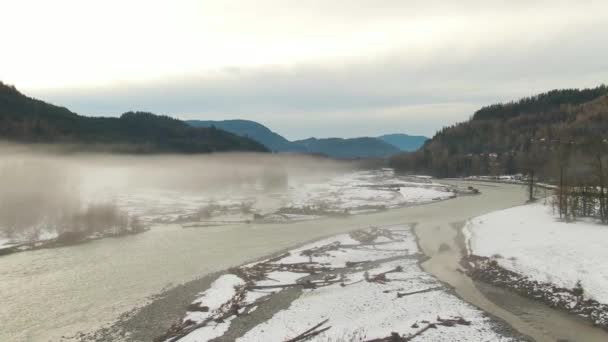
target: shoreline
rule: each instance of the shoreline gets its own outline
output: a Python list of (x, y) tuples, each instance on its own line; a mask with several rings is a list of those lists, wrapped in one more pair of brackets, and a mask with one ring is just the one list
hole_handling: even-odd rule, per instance
[[(320, 237), (314, 238), (244, 262), (236, 266), (211, 273), (163, 291), (157, 294), (149, 296), (147, 301), (142, 305), (122, 314), (120, 318), (107, 326), (88, 334), (79, 333), (78, 341), (115, 341), (115, 338), (130, 336), (137, 339), (128, 339), (128, 341), (149, 341), (165, 333), (174, 323), (185, 315), (188, 307), (197, 294), (209, 288), (212, 282), (228, 272), (232, 268), (236, 268), (274, 258), (295, 249), (336, 236), (337, 234), (331, 233)], [(174, 304), (169, 312), (165, 311), (167, 303)], [(363, 228), (356, 227), (351, 230), (343, 233), (349, 233)], [(135, 327), (137, 330), (131, 329)]]
[[(605, 341), (608, 337), (608, 329), (593, 322), (592, 318), (582, 316), (567, 307), (572, 301), (560, 301), (560, 293), (573, 293), (568, 289), (560, 288), (551, 284), (545, 284), (547, 291), (542, 292), (537, 290), (539, 283), (535, 281), (529, 281), (523, 276), (502, 268), (489, 258), (472, 255), (470, 246), (464, 231), (466, 223), (452, 226), (457, 231), (456, 241), (463, 254), (460, 264), (462, 271), (472, 280), (475, 287), (483, 296), (509, 313), (535, 319), (544, 323), (547, 329), (553, 329), (552, 335), (558, 339), (568, 340), (578, 337), (578, 333), (586, 333), (584, 341)], [(586, 309), (588, 313), (594, 310), (596, 314), (600, 316), (604, 313), (604, 323), (608, 318), (606, 314), (607, 305), (582, 301), (585, 306), (577, 309)], [(516, 278), (511, 278), (511, 282), (506, 281), (509, 275), (516, 275)], [(546, 336), (540, 336), (539, 340), (544, 340)], [(490, 271), (483, 267), (491, 267)]]
[[(4, 248), (0, 248), (0, 257), (11, 255), (17, 253), (27, 252), (45, 249), (60, 248), (80, 245), (103, 239), (113, 239), (142, 234), (147, 232), (152, 228), (148, 227), (140, 230), (133, 230), (120, 233), (106, 233), (81, 237), (77, 240), (69, 241), (65, 241), (65, 237), (60, 236), (50, 239), (19, 243)], [(75, 232), (67, 232), (71, 234)]]
[(503, 288), (525, 297), (542, 303), (551, 307), (582, 318), (595, 326), (603, 329), (608, 332), (608, 305), (600, 303), (594, 300), (583, 298), (583, 290), (579, 288), (572, 289), (560, 287), (551, 283), (543, 283), (529, 278), (500, 266), (496, 261), (491, 258), (470, 255), (462, 261), (467, 270), (467, 273), (472, 279)]
[[(417, 269), (423, 273), (412, 273), (415, 274), (424, 274), (424, 277), (430, 277), (429, 280), (432, 279), (431, 283), (439, 284), (439, 287), (434, 287), (424, 290), (418, 290), (401, 294), (401, 296), (397, 291), (397, 298), (407, 295), (416, 295), (425, 293), (430, 290), (437, 291), (442, 294), (443, 301), (458, 303), (460, 304), (451, 304), (456, 305), (461, 309), (453, 309), (457, 312), (461, 311), (468, 312), (467, 310), (474, 310), (471, 312), (475, 312), (474, 316), (470, 316), (473, 313), (469, 313), (469, 317), (489, 317), (478, 322), (478, 318), (474, 320), (476, 325), (482, 324), (474, 329), (482, 329), (478, 331), (485, 331), (486, 334), (497, 334), (495, 335), (488, 335), (507, 339), (511, 338), (523, 341), (530, 340), (516, 331), (503, 321), (493, 316), (475, 308), (463, 300), (459, 299), (453, 288), (436, 278), (422, 270), (421, 264), (428, 258), (423, 254), (421, 249), (417, 247), (416, 252), (408, 256), (407, 249), (403, 252), (400, 250), (394, 250), (393, 253), (397, 253), (398, 257), (397, 256), (384, 260), (382, 259), (378, 260), (379, 264), (373, 261), (363, 261), (364, 264), (360, 266), (352, 266), (358, 269), (353, 269), (347, 264), (347, 268), (338, 268), (334, 270), (343, 276), (346, 274), (346, 276), (351, 275), (357, 272), (360, 273), (368, 269), (371, 274), (372, 272), (383, 264), (389, 262), (391, 260), (402, 260), (401, 258), (411, 259), (413, 256), (413, 264), (414, 269), (410, 270), (403, 270), (403, 272), (411, 272)], [(232, 324), (227, 328), (226, 333), (227, 335), (222, 334), (215, 338), (208, 340), (227, 341), (232, 341), (236, 338), (241, 337), (245, 334), (250, 332), (249, 330), (254, 329), (259, 325), (264, 325), (268, 326), (268, 322), (265, 322), (264, 319), (268, 320), (273, 319), (275, 315), (279, 315), (279, 310), (283, 316), (289, 315), (290, 310), (296, 310), (297, 313), (297, 306), (294, 301), (300, 301), (306, 299), (299, 299), (306, 293), (310, 293), (309, 296), (314, 296), (315, 290), (310, 290), (311, 292), (302, 289), (298, 290), (299, 287), (294, 288), (290, 285), (289, 287), (276, 293), (273, 293), (269, 299), (268, 302), (247, 304), (250, 306), (254, 304), (255, 311), (251, 312), (243, 313), (244, 316), (240, 315), (235, 316), (234, 320), (230, 319)], [(446, 325), (447, 327), (445, 333), (450, 334), (454, 333), (458, 335), (458, 328), (453, 328), (453, 331), (450, 327), (462, 325), (463, 326), (467, 326), (472, 323), (461, 317), (454, 318), (454, 321), (446, 320), (441, 318), (435, 323), (428, 322), (432, 320), (430, 317), (436, 317), (445, 316), (441, 314), (445, 309), (445, 305), (450, 305), (444, 303), (440, 304), (436, 303), (437, 308), (432, 304), (422, 305), (423, 307), (431, 305), (422, 311), (430, 310), (435, 313), (431, 314), (427, 313), (428, 321), (425, 321), (423, 317), (421, 324), (417, 319), (411, 327), (409, 327), (410, 324), (403, 324), (400, 320), (394, 328), (402, 331), (404, 338), (416, 336), (425, 333), (426, 329), (424, 328), (425, 324), (432, 327)], [(157, 341), (177, 341), (186, 336), (195, 332), (202, 327), (204, 329), (205, 325), (210, 323), (202, 322), (202, 325), (196, 326), (198, 325), (191, 326), (195, 323), (184, 318), (178, 325), (174, 325), (173, 329), (169, 329), (169, 333), (162, 338), (154, 340)], [(410, 243), (414, 243), (414, 245), (418, 246), (417, 238), (413, 228), (417, 223), (412, 223), (406, 226), (402, 224), (397, 226), (393, 225), (386, 227), (372, 228), (371, 232), (379, 231), (384, 233), (378, 234), (381, 236), (392, 229), (396, 229), (396, 227), (406, 227), (405, 230), (394, 230), (395, 234), (399, 231), (403, 231), (403, 234), (408, 234)], [(215, 279), (216, 281), (223, 276), (234, 274), (241, 274), (242, 271), (238, 271), (239, 269), (234, 269), (216, 274), (212, 277), (208, 278), (207, 291), (212, 291), (208, 288), (209, 285), (214, 286), (211, 282), (211, 278)], [(319, 249), (331, 251), (336, 249), (340, 252), (342, 248), (348, 249), (350, 245), (341, 245), (338, 242), (338, 247), (330, 245), (324, 245), (320, 247), (312, 247), (312, 250), (319, 250)], [(305, 244), (305, 246), (316, 246), (316, 243), (322, 243), (328, 240), (343, 238), (346, 234), (338, 234), (340, 235), (335, 235), (331, 238), (318, 240), (314, 243)], [(368, 229), (362, 230), (358, 229), (348, 234), (348, 236), (353, 237), (364, 232), (371, 231)], [(357, 331), (364, 331), (375, 328), (373, 324), (370, 326), (359, 326)], [(365, 297), (367, 292), (363, 291), (364, 292), (357, 292), (357, 297), (361, 301), (361, 296)], [(395, 275), (402, 271), (395, 269), (394, 270), (381, 273), (381, 275), (396, 272)], [(387, 293), (392, 292), (385, 287), (391, 285), (378, 285), (385, 290), (381, 292)], [(397, 304), (400, 310), (404, 310), (409, 304)], [(371, 240), (374, 241), (365, 243), (361, 246), (365, 246), (370, 242), (371, 246), (375, 246), (377, 240)], [(279, 253), (274, 253), (274, 255), (279, 255), (274, 258), (283, 258), (286, 256)], [(325, 255), (324, 252), (316, 256), (324, 260)], [(406, 278), (408, 282), (414, 281), (418, 278), (413, 277), (411, 278)], [(196, 313), (190, 312), (189, 316), (184, 317), (196, 317)], [(355, 306), (355, 311), (362, 310), (364, 307)], [(387, 330), (384, 335), (390, 335), (391, 332), (396, 330)], [(195, 305), (194, 311), (198, 305), (202, 305), (205, 303), (203, 300), (203, 304), (190, 305), (190, 309)], [(257, 265), (260, 263), (248, 263), (246, 266)], [(268, 260), (272, 260), (272, 258), (262, 262), (263, 265), (267, 265)], [(415, 310), (410, 303), (408, 310)], [(298, 248), (292, 248), (289, 250), (293, 252), (298, 250)], [(338, 292), (342, 292), (339, 287), (334, 286)], [(281, 336), (270, 335), (274, 338), (280, 338)], [(384, 246), (386, 244), (391, 242), (380, 242)], [(361, 282), (362, 280), (352, 283), (353, 285)], [(289, 308), (286, 315), (283, 310)], [(208, 339), (198, 336), (202, 340), (206, 340)], [(388, 283), (386, 284), (391, 284), (390, 279), (387, 279)], [(341, 284), (342, 288), (349, 285)], [(433, 297), (430, 297), (424, 301), (431, 300)], [(375, 291), (381, 291), (377, 286)], [(384, 338), (384, 336), (375, 336), (378, 338)], [(283, 265), (297, 265), (295, 264), (280, 264)], [(311, 278), (314, 279), (319, 279), (319, 276)], [(228, 317), (232, 317), (228, 310)], [(480, 338), (479, 333), (477, 333), (477, 338)], [(328, 324), (331, 326), (332, 322), (331, 320)], [(334, 261), (332, 265), (337, 266)], [(386, 311), (391, 311), (387, 307)], [(410, 331), (411, 333), (403, 332), (405, 331)], [(428, 284), (425, 288), (432, 285)], [(320, 316), (318, 320), (323, 319)], [(380, 284), (384, 284), (383, 280)], [(305, 285), (303, 289), (307, 289)], [(292, 309), (294, 305), (296, 309)], [(444, 306), (444, 310), (440, 308)], [(220, 317), (224, 317), (223, 313)], [(181, 333), (185, 329), (185, 333)], [(185, 340), (189, 340), (187, 336)], [(373, 248), (376, 250), (377, 246)], [(184, 311), (188, 311), (185, 308)], [(238, 326), (235, 329), (234, 326)], [(283, 336), (285, 339), (287, 336)], [(396, 257), (399, 259), (394, 259)], [(432, 296), (432, 294), (427, 295)], [(195, 338), (194, 340), (199, 340)]]

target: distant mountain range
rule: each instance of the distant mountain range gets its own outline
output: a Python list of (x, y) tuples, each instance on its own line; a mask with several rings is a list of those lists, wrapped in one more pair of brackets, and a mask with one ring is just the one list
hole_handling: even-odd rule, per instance
[(351, 159), (362, 158), (379, 158), (391, 156), (401, 151), (394, 146), (384, 142), (380, 139), (369, 137), (362, 137), (360, 138), (352, 138), (348, 139), (336, 138), (327, 138), (323, 139), (311, 138), (303, 140), (293, 141), (297, 144), (305, 147), (307, 152), (311, 153), (322, 154), (335, 158)]
[(244, 137), (248, 137), (257, 141), (267, 147), (269, 150), (279, 152), (306, 152), (306, 149), (300, 145), (290, 141), (261, 124), (253, 121), (245, 120), (226, 120), (218, 121), (188, 120), (187, 123), (195, 127), (215, 127)]
[(60, 143), (79, 150), (97, 150), (111, 152), (146, 153), (178, 152), (183, 153), (204, 153), (218, 151), (267, 151), (266, 147), (254, 140), (218, 129), (208, 128), (195, 128), (178, 119), (141, 112), (130, 112), (122, 114), (119, 118), (81, 116), (66, 109), (24, 95), (13, 87), (0, 82), (0, 139), (16, 142), (29, 143)]
[(253, 121), (242, 120), (209, 121), (193, 120), (185, 122), (170, 117), (144, 112), (127, 112), (118, 117), (91, 117), (78, 115), (63, 107), (57, 106), (26, 96), (13, 87), (0, 82), (0, 140), (28, 143), (59, 143), (77, 150), (131, 153), (205, 153), (219, 151), (267, 151), (320, 154), (335, 158), (351, 159), (364, 158), (384, 158), (401, 152), (414, 150), (423, 144), (426, 138), (409, 136), (404, 134), (394, 134), (378, 137), (306, 139), (297, 141), (290, 141), (261, 124)]
[(290, 141), (263, 125), (254, 121), (244, 120), (229, 120), (213, 121), (191, 120), (186, 122), (195, 127), (215, 127), (242, 136), (251, 138), (261, 143), (274, 152), (294, 152), (320, 154), (335, 158), (353, 159), (360, 158), (378, 158), (387, 157), (403, 151), (412, 151), (418, 149), (429, 138), (418, 136), (411, 136), (404, 134), (392, 134), (379, 137), (365, 137), (345, 139), (339, 138), (325, 138), (321, 139), (313, 138), (295, 141)]
[(405, 134), (398, 134), (389, 134), (378, 137), (379, 139), (396, 147), (405, 152), (414, 151), (418, 150), (429, 138), (424, 136), (413, 136)]

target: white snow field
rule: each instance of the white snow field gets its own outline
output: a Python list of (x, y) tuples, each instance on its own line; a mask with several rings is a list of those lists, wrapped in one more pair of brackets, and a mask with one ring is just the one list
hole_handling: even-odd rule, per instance
[(254, 214), (263, 215), (267, 221), (285, 222), (312, 219), (329, 214), (354, 214), (425, 203), (451, 198), (456, 195), (448, 186), (432, 182), (428, 179), (416, 178), (414, 182), (398, 176), (390, 169), (368, 171), (358, 171), (314, 181), (309, 181), (297, 179), (289, 180), (287, 187), (284, 191), (265, 192), (253, 189), (238, 191), (238, 196), (233, 192), (211, 194), (202, 192), (192, 193), (165, 191), (152, 191), (132, 192), (124, 194), (113, 194), (108, 200), (116, 203), (118, 207), (138, 216), (144, 221), (150, 221), (164, 223), (205, 222), (219, 224), (230, 224), (252, 220)]
[[(237, 341), (288, 341), (317, 326), (307, 341), (360, 341), (390, 337), (393, 332), (407, 338), (415, 335), (415, 341), (516, 341), (511, 337), (507, 337), (498, 332), (497, 323), (480, 311), (452, 294), (444, 285), (422, 270), (418, 263), (421, 256), (410, 226), (400, 225), (340, 235), (306, 245), (274, 258), (242, 266), (220, 277), (192, 303), (196, 306), (205, 307), (204, 312), (189, 311), (182, 323), (182, 334), (168, 337), (166, 341), (201, 342), (223, 336), (237, 317), (233, 311), (237, 310), (240, 318), (251, 314), (262, 305), (273, 305), (273, 295), (288, 289), (301, 289), (301, 293), (286, 309), (278, 310), (268, 319), (241, 333)], [(307, 272), (313, 267), (316, 278)]]
[(492, 258), (502, 267), (541, 282), (551, 283), (561, 287), (573, 289), (580, 280), (586, 298), (593, 299), (601, 303), (608, 303), (608, 227), (597, 224), (590, 221), (560, 222), (553, 213), (551, 206), (537, 203), (512, 208), (495, 212), (472, 219), (464, 229), (469, 252), (475, 255)]

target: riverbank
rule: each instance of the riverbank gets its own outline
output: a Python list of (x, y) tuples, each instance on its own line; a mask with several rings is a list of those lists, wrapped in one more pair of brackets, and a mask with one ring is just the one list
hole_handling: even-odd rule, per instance
[(188, 306), (185, 317), (173, 325), (166, 334), (155, 341), (227, 341), (296, 340), (303, 338), (314, 340), (374, 341), (399, 336), (404, 342), (413, 339), (428, 341), (449, 339), (475, 341), (520, 341), (525, 339), (503, 323), (493, 319), (454, 296), (450, 289), (422, 271), (419, 264), (423, 257), (419, 252), (411, 225), (403, 225), (366, 229), (321, 240), (262, 261), (232, 269), (218, 278)]
[(0, 257), (19, 252), (33, 251), (41, 249), (67, 247), (90, 242), (97, 240), (109, 238), (117, 238), (144, 233), (150, 229), (147, 227), (139, 227), (141, 228), (132, 229), (120, 232), (104, 232), (91, 234), (87, 234), (82, 232), (68, 232), (60, 234), (54, 237), (28, 242), (12, 242), (14, 241), (5, 242), (4, 245), (0, 246)]
[(544, 302), (549, 305), (583, 317), (600, 327), (608, 330), (608, 271), (605, 248), (608, 243), (608, 228), (591, 221), (560, 222), (553, 214), (550, 206), (537, 203), (504, 210), (478, 217), (470, 221), (463, 231), (466, 237), (468, 251), (465, 265), (471, 277), (491, 284), (509, 289), (527, 297)]
[[(88, 195), (87, 200), (113, 204), (100, 205), (91, 203), (81, 216), (76, 216), (71, 220), (51, 222), (46, 218), (31, 227), (21, 227), (22, 233), (5, 234), (9, 229), (0, 225), (0, 256), (39, 249), (71, 246), (105, 238), (114, 238), (146, 232), (151, 225), (180, 225), (185, 228), (201, 228), (242, 224), (265, 224), (269, 223), (284, 224), (330, 217), (340, 217), (377, 212), (451, 199), (459, 195), (467, 195), (473, 193), (470, 189), (446, 186), (425, 178), (415, 178), (399, 176), (389, 169), (359, 171), (313, 180), (293, 180), (283, 188), (266, 191), (259, 189), (235, 189), (221, 193), (207, 193), (203, 191), (177, 191), (145, 189), (123, 193), (119, 191)], [(116, 227), (124, 222), (133, 222), (130, 226)], [(109, 223), (108, 218), (115, 220)]]

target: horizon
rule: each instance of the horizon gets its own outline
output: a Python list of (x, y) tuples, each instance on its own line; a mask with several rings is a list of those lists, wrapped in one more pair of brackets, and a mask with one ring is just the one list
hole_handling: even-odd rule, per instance
[[(15, 32), (4, 42), (6, 50), (20, 53), (0, 55), (0, 79), (30, 96), (59, 105), (85, 116), (117, 116), (132, 109), (166, 115), (185, 120), (224, 120), (240, 118), (261, 123), (290, 140), (309, 138), (377, 136), (394, 132), (431, 137), (441, 128), (466, 120), (478, 109), (485, 105), (513, 100), (554, 89), (595, 87), (608, 80), (608, 48), (599, 43), (608, 27), (608, 2), (591, 0), (577, 3), (542, 0), (527, 2), (481, 4), (472, 0), (447, 5), (437, 1), (390, 1), (381, 6), (371, 1), (348, 3), (315, 3), (265, 1), (256, 3), (225, 1), (134, 2), (100, 1), (85, 4), (69, 0), (50, 3), (31, 0), (4, 5), (5, 18), (0, 26), (5, 32)], [(40, 59), (40, 51), (52, 51)]]

